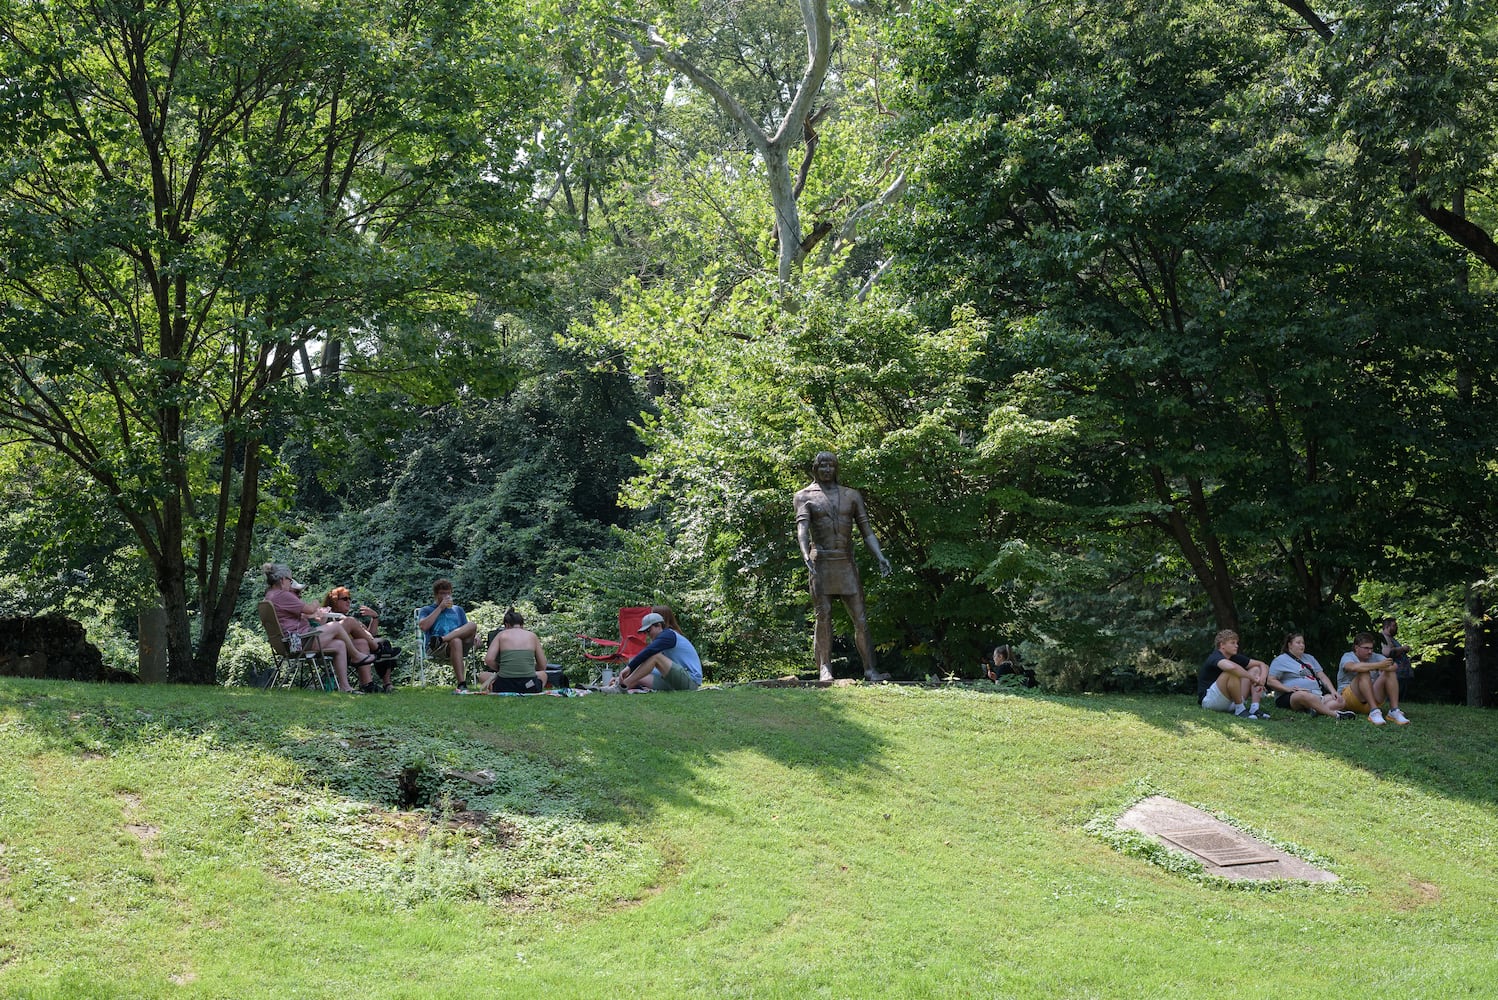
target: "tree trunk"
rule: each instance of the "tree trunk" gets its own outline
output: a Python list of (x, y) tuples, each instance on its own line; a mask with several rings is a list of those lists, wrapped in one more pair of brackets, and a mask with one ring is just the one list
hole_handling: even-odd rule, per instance
[(186, 591), (186, 567), (183, 555), (182, 539), (179, 528), (176, 539), (171, 537), (171, 532), (164, 530), (159, 553), (153, 565), (155, 580), (166, 620), (166, 639), (168, 662), (168, 679), (174, 683), (200, 683), (194, 672), (190, 621)]
[(1165, 509), (1162, 526), (1167, 534), (1174, 539), (1202, 589), (1208, 595), (1217, 629), (1238, 629), (1238, 621), (1230, 576), (1215, 539), (1210, 532), (1204, 509), (1196, 512), (1198, 522), (1207, 538), (1207, 547), (1215, 556), (1210, 558), (1193, 534), (1189, 523), (1180, 510), (1161, 469), (1151, 465), (1149, 472), (1157, 497)]
[(763, 150), (774, 214), (778, 251), (779, 279), (783, 287), (789, 284), (795, 267), (802, 255), (799, 214), (794, 188), (794, 180), (790, 168), (788, 150), (780, 144), (771, 144)]
[[(194, 659), (193, 673), (205, 683), (216, 683), (218, 663), (229, 624), (237, 607), (240, 585), (248, 569), (253, 539), (253, 529), (258, 513), (258, 482), (262, 443), (258, 435), (252, 435), (243, 445), (244, 463), (239, 475), (238, 506), (234, 519), (234, 533), (226, 558), (216, 562), (214, 575), (200, 585), (203, 610), (200, 634)], [(227, 522), (227, 511), (220, 521), (214, 552), (220, 553)], [(225, 452), (224, 463), (232, 462), (233, 455)], [(225, 507), (234, 501), (226, 497), (220, 501)], [(231, 487), (231, 476), (224, 486), (226, 494)]]

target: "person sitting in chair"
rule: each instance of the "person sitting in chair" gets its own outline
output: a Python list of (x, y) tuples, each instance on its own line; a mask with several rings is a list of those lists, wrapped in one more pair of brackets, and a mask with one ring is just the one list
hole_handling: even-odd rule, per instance
[(418, 626), (424, 635), (432, 653), (445, 655), (453, 667), (457, 694), (468, 694), (464, 663), (464, 653), (476, 647), (477, 624), (469, 621), (462, 607), (455, 605), (452, 598), (453, 583), (449, 579), (440, 578), (433, 585), (434, 603), (420, 609)]
[(650, 641), (643, 650), (630, 659), (619, 681), (619, 689), (632, 691), (661, 690), (695, 690), (702, 683), (702, 669), (700, 659), (693, 645), (676, 630), (666, 627), (662, 614), (653, 611), (642, 617), (640, 631)]
[(354, 619), (328, 621), (328, 608), (302, 601), (299, 595), (304, 586), (296, 581), (286, 564), (266, 563), (262, 567), (268, 585), (264, 600), (271, 604), (283, 635), (300, 635), (304, 648), (311, 642), (331, 656), (339, 691), (349, 694), (353, 689), (349, 682), (347, 667), (353, 664), (366, 677), (376, 657), (368, 653), (368, 645), (362, 653), (356, 644), (356, 638), (369, 639), (369, 633)]
[[(327, 592), (322, 601), (322, 606), (329, 609), (331, 619), (353, 618), (365, 627), (369, 638), (355, 637), (354, 642), (361, 655), (373, 654), (376, 658), (371, 666), (360, 667), (361, 693), (392, 692), (391, 673), (398, 658), (396, 652), (389, 642), (379, 636), (379, 616), (376, 610), (366, 605), (361, 605), (356, 613), (352, 611), (351, 591), (346, 587), (337, 587)], [(372, 671), (379, 672), (380, 681), (376, 684)]]
[(537, 635), (524, 627), (524, 617), (512, 606), (505, 613), (501, 628), (492, 637), (484, 659), (486, 670), (479, 673), (480, 691), (487, 693), (537, 694), (543, 691), (547, 684), (547, 659)]

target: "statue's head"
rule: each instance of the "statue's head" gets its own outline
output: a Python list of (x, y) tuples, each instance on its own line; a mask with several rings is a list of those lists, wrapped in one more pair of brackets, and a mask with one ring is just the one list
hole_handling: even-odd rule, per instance
[(838, 460), (835, 454), (829, 451), (824, 451), (819, 453), (813, 458), (812, 469), (814, 478), (820, 483), (837, 483)]

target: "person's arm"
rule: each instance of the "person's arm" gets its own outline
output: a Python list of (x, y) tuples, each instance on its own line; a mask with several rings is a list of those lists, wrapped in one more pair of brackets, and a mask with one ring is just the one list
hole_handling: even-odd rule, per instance
[(796, 531), (798, 545), (804, 560), (808, 566), (812, 566), (812, 541), (809, 520), (810, 516), (802, 496), (799, 492), (794, 500)]
[(675, 647), (676, 643), (676, 633), (670, 629), (665, 629), (639, 653), (628, 661), (627, 668), (632, 669), (656, 654)]
[(371, 636), (379, 636), (379, 615), (376, 610), (366, 605), (361, 605), (359, 609), (359, 615), (368, 619), (367, 630)]
[(450, 598), (445, 598), (432, 606), (432, 611), (418, 622), (418, 626), (421, 631), (430, 635), (439, 617), (450, 602)]
[(1386, 658), (1377, 660), (1364, 661), (1357, 658), (1356, 654), (1350, 654), (1341, 661), (1340, 667), (1354, 673), (1370, 673), (1392, 668), (1394, 666), (1392, 661)]
[(487, 669), (492, 671), (497, 669), (497, 661), (499, 653), (499, 642), (502, 631), (496, 632), (487, 649), (483, 661)]
[(1217, 665), (1220, 670), (1225, 673), (1229, 673), (1241, 678), (1252, 680), (1249, 669), (1255, 661), (1249, 661), (1249, 666), (1241, 666), (1228, 657), (1223, 657), (1218, 660)]
[(541, 644), (538, 637), (532, 634), (532, 639), (537, 669), (538, 673), (543, 673), (547, 670), (548, 662)]

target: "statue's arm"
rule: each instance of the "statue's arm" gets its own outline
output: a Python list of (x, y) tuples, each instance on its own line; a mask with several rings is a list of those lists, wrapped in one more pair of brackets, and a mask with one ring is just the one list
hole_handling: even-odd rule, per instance
[(863, 537), (865, 544), (875, 557), (882, 576), (891, 575), (892, 567), (888, 560), (883, 554), (878, 540), (870, 524), (861, 494), (855, 494), (854, 517)]
[(794, 502), (797, 540), (804, 561), (810, 566), (812, 562), (812, 540), (808, 514), (805, 509), (805, 502), (802, 494), (798, 493), (795, 497)]

